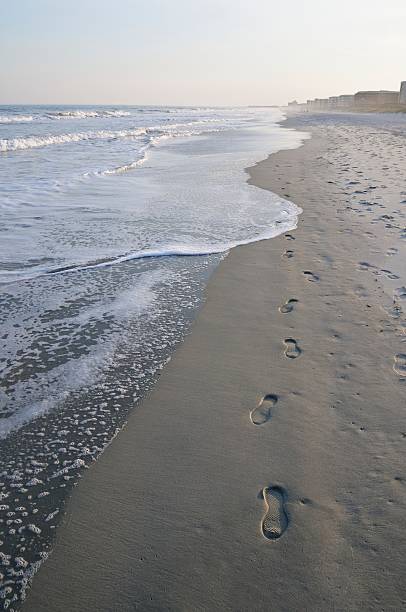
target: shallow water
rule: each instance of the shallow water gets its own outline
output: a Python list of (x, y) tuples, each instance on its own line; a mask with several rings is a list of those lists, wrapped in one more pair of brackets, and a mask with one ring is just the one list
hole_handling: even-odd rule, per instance
[[(205, 269), (217, 264), (220, 255), (233, 246), (275, 235), (295, 226), (299, 209), (293, 204), (247, 184), (244, 168), (277, 149), (298, 146), (303, 135), (283, 129), (274, 122), (282, 117), (275, 109), (116, 108), (2, 107), (0, 114), (0, 151), (0, 189), (1, 241), (0, 246), (1, 320), (1, 409), (0, 434), (5, 434), (25, 420), (55, 407), (72, 391), (93, 382), (113, 353), (106, 350), (106, 336), (111, 343), (113, 326), (116, 334), (126, 334), (129, 319), (151, 316), (155, 308), (171, 308), (168, 289), (159, 297), (161, 287), (171, 287), (175, 281), (184, 283), (184, 294), (201, 277), (202, 259), (195, 261), (194, 256), (207, 256)], [(188, 300), (193, 303), (197, 297), (192, 290)]]

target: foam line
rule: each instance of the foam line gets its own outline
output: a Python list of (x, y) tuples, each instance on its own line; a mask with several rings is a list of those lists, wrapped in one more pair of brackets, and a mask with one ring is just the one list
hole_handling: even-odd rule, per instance
[[(201, 121), (162, 125), (147, 127), (141, 127), (124, 130), (104, 130), (83, 132), (67, 133), (55, 135), (41, 136), (27, 136), (19, 138), (4, 139), (0, 139), (0, 152), (4, 152), (43, 147), (53, 145), (57, 145), (87, 141), (113, 139), (115, 140), (134, 137), (138, 137), (149, 134), (157, 134), (161, 133), (161, 137), (170, 137), (202, 134), (201, 130), (178, 131), (180, 129), (201, 124), (206, 124), (211, 120), (199, 120)], [(216, 131), (214, 127), (212, 131)]]
[[(174, 257), (190, 257), (207, 256), (216, 254), (225, 253), (235, 247), (245, 245), (272, 238), (282, 233), (295, 228), (297, 224), (298, 216), (302, 211), (299, 207), (295, 206), (295, 210), (291, 212), (290, 216), (282, 221), (276, 221), (274, 226), (267, 231), (254, 237), (241, 240), (209, 245), (169, 245), (163, 246), (159, 249), (143, 250), (128, 253), (112, 258), (63, 267), (39, 270), (35, 273), (21, 275), (19, 278), (15, 278), (15, 272), (10, 272), (10, 281), (3, 281), (3, 283), (29, 280), (40, 276), (80, 272), (98, 268), (104, 268), (131, 261), (151, 258)], [(2, 273), (7, 276), (7, 271)]]
[(27, 123), (33, 121), (33, 116), (29, 115), (30, 116), (16, 115), (11, 115), (1, 116), (0, 114), (0, 124), (21, 123)]

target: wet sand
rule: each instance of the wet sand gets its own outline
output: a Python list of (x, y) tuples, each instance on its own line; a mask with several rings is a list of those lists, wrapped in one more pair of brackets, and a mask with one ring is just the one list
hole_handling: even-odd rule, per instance
[(204, 305), (189, 335), (164, 371), (157, 385), (132, 415), (126, 427), (82, 479), (73, 494), (51, 558), (40, 569), (23, 610), (36, 612), (83, 611), (283, 611), (304, 610), (321, 611), (398, 610), (406, 606), (404, 574), (406, 511), (406, 416), (405, 269), (406, 151), (404, 135), (363, 126), (325, 125), (309, 117), (287, 122), (312, 132), (312, 139), (296, 150), (277, 153), (249, 170), (250, 182), (283, 195), (303, 208), (298, 229), (287, 235), (233, 250), (211, 278)]

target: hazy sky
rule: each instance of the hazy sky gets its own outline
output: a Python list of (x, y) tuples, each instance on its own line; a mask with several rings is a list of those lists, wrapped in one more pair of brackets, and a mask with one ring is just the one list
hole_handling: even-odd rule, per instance
[(348, 93), (363, 89), (398, 89), (400, 80), (406, 80), (406, 0), (99, 0), (0, 0), (0, 103), (225, 104), (281, 104), (293, 98), (303, 99)]

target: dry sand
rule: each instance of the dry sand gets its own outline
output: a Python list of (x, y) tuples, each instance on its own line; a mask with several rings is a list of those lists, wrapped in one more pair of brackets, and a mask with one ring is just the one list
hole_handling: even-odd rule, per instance
[(406, 607), (405, 559), (406, 497), (405, 451), (406, 447), (406, 348), (404, 332), (405, 236), (405, 152), (404, 135), (357, 126), (323, 125), (315, 118), (294, 121), (312, 132), (313, 138), (298, 150), (279, 152), (250, 170), (250, 182), (286, 196), (304, 209), (298, 229), (291, 234), (233, 250), (211, 280), (204, 305), (190, 335), (176, 353), (149, 397), (135, 410), (127, 426), (85, 476), (75, 490), (52, 557), (40, 570), (23, 610), (28, 612), (125, 611), (322, 611), (399, 610)]

